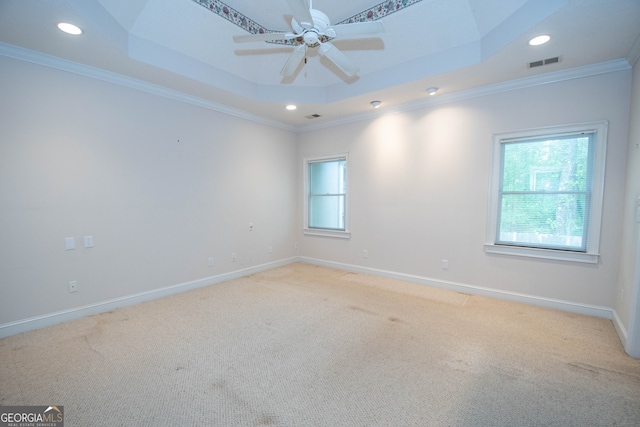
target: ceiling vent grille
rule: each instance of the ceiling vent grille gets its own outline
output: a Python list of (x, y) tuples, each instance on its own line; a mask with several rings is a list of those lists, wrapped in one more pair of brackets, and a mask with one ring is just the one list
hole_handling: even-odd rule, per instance
[(533, 68), (561, 62), (560, 61), (560, 57), (552, 57), (554, 58), (543, 59), (545, 60), (540, 60), (528, 63), (528, 68)]
[(313, 114), (311, 115), (305, 116), (305, 118), (310, 119), (315, 119), (321, 117), (321, 115), (317, 114)]

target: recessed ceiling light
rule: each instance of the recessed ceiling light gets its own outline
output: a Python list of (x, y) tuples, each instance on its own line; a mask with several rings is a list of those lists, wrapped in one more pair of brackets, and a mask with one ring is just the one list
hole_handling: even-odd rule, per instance
[(381, 101), (373, 101), (370, 103), (373, 107), (374, 108), (379, 108), (381, 104)]
[(550, 36), (548, 35), (541, 35), (531, 39), (529, 42), (530, 45), (535, 46), (541, 45), (546, 43), (550, 40)]
[(435, 87), (431, 87), (427, 89), (427, 93), (431, 96), (432, 96), (436, 94), (438, 90), (439, 89)]
[(77, 26), (73, 24), (62, 22), (57, 24), (57, 27), (62, 31), (68, 34), (73, 35), (80, 35), (83, 33), (82, 29)]
[(297, 108), (297, 106), (292, 104), (288, 104), (290, 105), (286, 105), (285, 108), (286, 109), (290, 111), (296, 110)]

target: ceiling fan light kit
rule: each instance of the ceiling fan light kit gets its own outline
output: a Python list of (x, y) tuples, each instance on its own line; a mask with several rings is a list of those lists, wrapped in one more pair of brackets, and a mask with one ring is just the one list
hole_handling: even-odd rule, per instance
[(331, 26), (328, 16), (324, 13), (312, 8), (312, 3), (307, 4), (307, 0), (288, 0), (288, 5), (293, 14), (291, 25), (293, 32), (269, 33), (243, 35), (233, 36), (234, 42), (283, 41), (296, 47), (293, 51), (284, 65), (280, 73), (284, 78), (294, 75), (300, 64), (306, 58), (307, 48), (317, 48), (318, 54), (326, 58), (342, 71), (348, 77), (354, 76), (359, 70), (356, 64), (329, 41), (339, 37), (347, 37), (368, 36), (384, 32), (384, 24), (379, 21), (367, 21)]

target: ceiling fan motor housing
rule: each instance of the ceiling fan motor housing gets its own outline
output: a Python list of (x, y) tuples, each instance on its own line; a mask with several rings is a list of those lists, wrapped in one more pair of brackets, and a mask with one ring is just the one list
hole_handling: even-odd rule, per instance
[(291, 26), (295, 33), (303, 36), (304, 43), (311, 47), (317, 46), (321, 41), (320, 39), (325, 33), (330, 24), (330, 21), (327, 15), (320, 11), (315, 9), (309, 9), (313, 20), (313, 27), (309, 29), (302, 27), (293, 17), (291, 21)]
[(295, 75), (302, 61), (306, 61), (306, 55), (309, 48), (317, 49), (318, 54), (326, 58), (348, 77), (355, 75), (359, 69), (350, 59), (329, 41), (337, 37), (339, 31), (341, 36), (373, 35), (384, 32), (384, 27), (380, 21), (376, 21), (342, 24), (332, 27), (328, 16), (324, 13), (310, 7), (310, 0), (287, 0), (294, 15), (291, 20), (291, 32), (252, 34), (240, 36), (234, 36), (234, 42), (251, 42), (260, 41), (273, 42), (280, 41), (285, 44), (295, 46), (280, 73), (283, 76), (287, 77)]

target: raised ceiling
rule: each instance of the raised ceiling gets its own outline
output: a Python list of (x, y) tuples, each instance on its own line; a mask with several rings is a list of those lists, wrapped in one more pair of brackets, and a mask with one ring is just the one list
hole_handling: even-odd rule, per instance
[[(534, 78), (541, 82), (546, 74), (551, 78), (569, 70), (625, 68), (637, 54), (640, 31), (640, 1), (634, 0), (370, 0), (314, 0), (313, 7), (327, 14), (333, 24), (355, 20), (377, 19), (384, 23), (386, 31), (378, 36), (350, 39), (337, 38), (332, 42), (360, 67), (357, 76), (347, 77), (331, 63), (310, 49), (306, 64), (300, 66), (293, 76), (284, 78), (278, 74), (294, 47), (266, 42), (236, 44), (231, 37), (259, 28), (268, 31), (290, 31), (291, 10), (288, 1), (216, 0), (3, 0), (0, 5), (0, 54), (35, 58), (27, 52), (34, 51), (153, 84), (217, 105), (295, 128), (310, 126), (308, 115), (321, 115), (314, 123), (326, 123), (369, 111), (371, 100), (380, 100), (385, 108), (419, 102), (427, 97), (425, 89), (439, 86), (438, 98), (489, 86)], [(58, 21), (74, 22), (86, 31), (82, 36), (72, 37), (59, 32), (55, 26)], [(552, 35), (551, 42), (533, 48), (526, 43), (530, 37), (544, 33)], [(558, 56), (559, 63), (529, 69), (528, 63)], [(283, 110), (284, 103), (298, 103), (298, 110), (291, 112)]]

